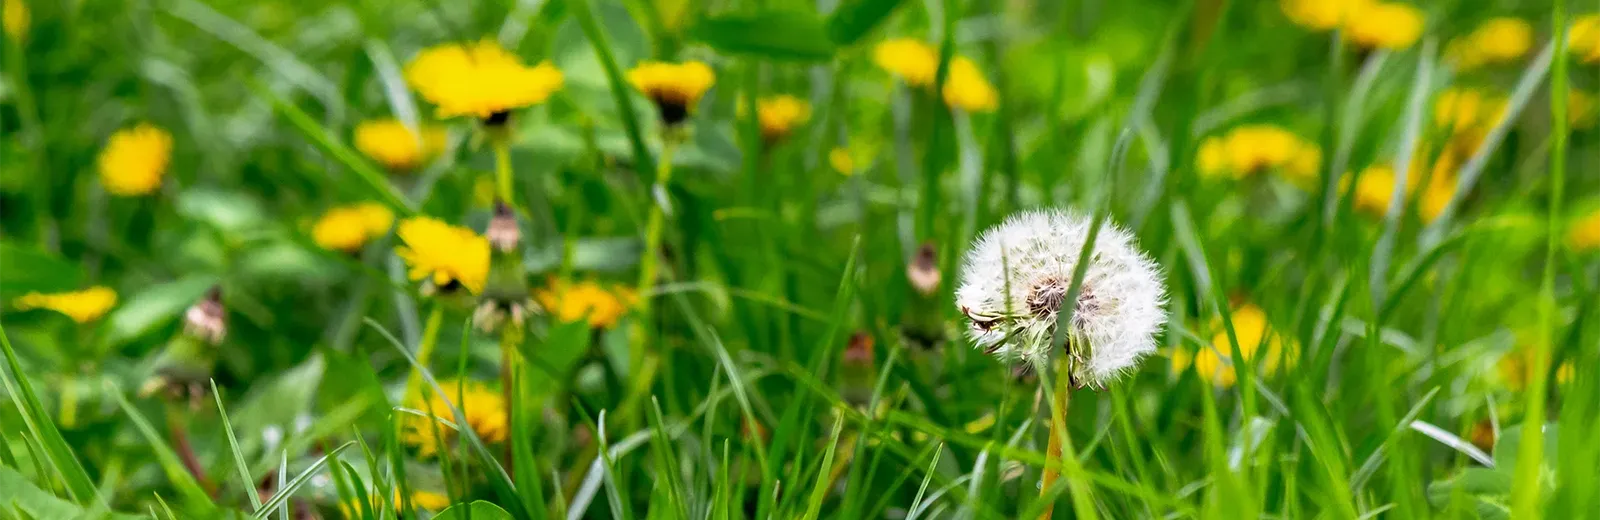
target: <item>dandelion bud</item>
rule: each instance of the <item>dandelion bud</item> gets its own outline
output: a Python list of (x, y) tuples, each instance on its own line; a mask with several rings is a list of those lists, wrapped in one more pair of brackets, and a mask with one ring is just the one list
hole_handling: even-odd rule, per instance
[(856, 331), (849, 339), (842, 357), (841, 384), (841, 394), (848, 401), (855, 404), (864, 404), (870, 401), (876, 374), (874, 368), (874, 338), (865, 331)]
[(212, 345), (218, 345), (226, 337), (227, 327), (225, 310), (220, 300), (220, 288), (213, 287), (209, 292), (206, 298), (194, 304), (188, 308), (185, 314), (184, 329), (186, 333), (194, 336)]
[(1090, 231), (1091, 220), (1084, 214), (1054, 210), (1027, 212), (1015, 215), (981, 235), (966, 257), (961, 270), (961, 284), (956, 293), (956, 302), (969, 320), (969, 333), (978, 347), (1005, 360), (1038, 364), (1050, 358), (1059, 312), (1071, 304), (1072, 317), (1063, 336), (1067, 338), (1069, 374), (1080, 386), (1103, 387), (1155, 349), (1154, 336), (1165, 323), (1165, 289), (1156, 265), (1135, 245), (1133, 235), (1109, 223), (1098, 235), (1076, 300), (1067, 302), (1079, 256)]
[(933, 242), (926, 242), (919, 247), (912, 260), (907, 267), (907, 276), (914, 290), (924, 296), (932, 296), (938, 289), (942, 279), (938, 264), (937, 254)]
[(496, 200), (494, 210), (494, 215), (488, 225), (485, 234), (490, 243), (498, 252), (505, 253), (513, 251), (517, 246), (520, 240), (520, 232), (514, 215), (509, 206), (502, 201)]

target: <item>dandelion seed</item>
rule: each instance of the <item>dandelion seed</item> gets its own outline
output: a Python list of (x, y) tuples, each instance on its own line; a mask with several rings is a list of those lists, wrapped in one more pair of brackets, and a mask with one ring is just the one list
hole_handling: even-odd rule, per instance
[(409, 275), (412, 280), (427, 280), (437, 289), (447, 291), (457, 286), (464, 287), (473, 294), (482, 293), (489, 269), (490, 245), (488, 240), (469, 229), (450, 225), (430, 217), (414, 217), (401, 221), (397, 234), (404, 244), (395, 251), (409, 265)]
[(102, 286), (96, 286), (84, 290), (58, 293), (49, 293), (31, 292), (21, 297), (15, 302), (19, 310), (47, 309), (67, 316), (79, 324), (85, 324), (101, 319), (116, 303), (118, 298), (115, 290)]
[(400, 440), (407, 445), (415, 447), (421, 457), (430, 457), (438, 453), (441, 446), (455, 446), (458, 432), (450, 426), (435, 423), (440, 419), (452, 423), (456, 421), (450, 405), (455, 404), (465, 417), (467, 424), (458, 426), (469, 428), (486, 444), (495, 444), (505, 441), (509, 434), (504, 396), (500, 391), (480, 382), (465, 380), (451, 380), (438, 383), (445, 395), (412, 396), (407, 399), (407, 407), (424, 412), (422, 416), (407, 414), (402, 429)]
[(172, 137), (165, 130), (147, 123), (142, 123), (132, 128), (120, 130), (111, 136), (99, 157), (99, 169), (101, 182), (107, 192), (119, 196), (139, 196), (154, 192), (160, 185), (170, 162), (172, 150)]
[(1136, 365), (1141, 358), (1155, 350), (1154, 336), (1165, 323), (1165, 289), (1156, 265), (1137, 247), (1131, 234), (1108, 222), (1098, 235), (1076, 302), (1065, 301), (1091, 222), (1086, 215), (1067, 211), (1051, 210), (1020, 213), (982, 234), (964, 259), (956, 303), (970, 320), (969, 333), (978, 347), (1003, 359), (1036, 364), (1048, 359), (1059, 312), (1070, 303), (1074, 310), (1069, 326), (1069, 352), (1072, 378), (1081, 386), (1103, 387)]
[(689, 61), (684, 63), (642, 62), (628, 72), (628, 82), (656, 104), (661, 122), (668, 127), (676, 127), (688, 119), (699, 101), (715, 82), (715, 74), (707, 64), (697, 61)]
[(361, 122), (355, 130), (355, 146), (364, 154), (381, 164), (392, 172), (409, 172), (419, 167), (439, 154), (445, 147), (446, 135), (444, 129), (433, 125), (424, 125), (415, 132), (397, 120), (387, 119)]

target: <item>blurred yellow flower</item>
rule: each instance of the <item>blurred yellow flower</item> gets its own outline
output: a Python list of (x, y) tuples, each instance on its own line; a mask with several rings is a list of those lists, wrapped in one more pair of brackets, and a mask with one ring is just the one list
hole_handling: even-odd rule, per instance
[[(429, 511), (440, 511), (452, 505), (448, 496), (435, 492), (418, 490), (412, 492), (410, 499), (413, 506), (417, 508)], [(346, 519), (355, 519), (362, 518), (364, 513), (359, 506), (360, 500), (354, 499), (339, 504), (339, 509)], [(396, 490), (390, 503), (395, 507), (397, 512), (403, 504), (398, 490)], [(375, 513), (381, 505), (378, 500), (379, 495), (374, 492), (368, 492)], [(379, 514), (380, 519), (385, 515)]]
[(945, 101), (949, 106), (969, 112), (986, 112), (994, 110), (998, 103), (998, 94), (974, 62), (962, 56), (955, 56), (951, 59), (942, 94)]
[(1434, 118), (1436, 126), (1447, 131), (1450, 136), (1450, 153), (1464, 158), (1474, 153), (1490, 130), (1507, 116), (1507, 101), (1500, 95), (1474, 89), (1450, 88), (1440, 94), (1434, 105)]
[(405, 68), (404, 74), (408, 83), (424, 98), (435, 105), (438, 118), (473, 116), (491, 124), (502, 124), (512, 110), (543, 103), (564, 84), (564, 75), (547, 61), (532, 67), (526, 66), (519, 57), (503, 48), (491, 38), (470, 44), (450, 43), (423, 50)]
[(631, 289), (620, 287), (608, 289), (593, 281), (569, 282), (551, 278), (548, 287), (537, 290), (534, 295), (543, 308), (560, 322), (568, 323), (586, 320), (592, 328), (610, 328), (637, 303), (638, 297)]
[(419, 128), (421, 136), (394, 118), (361, 122), (355, 130), (355, 144), (357, 149), (393, 172), (405, 172), (417, 168), (441, 152), (445, 148), (446, 134), (443, 128), (431, 125), (423, 125)]
[(1569, 88), (1567, 99), (1568, 124), (1571, 130), (1584, 130), (1594, 126), (1598, 117), (1597, 110), (1597, 101), (1595, 95), (1575, 88)]
[(1567, 239), (1567, 243), (1572, 250), (1582, 252), (1600, 250), (1600, 206), (1597, 206), (1575, 220), (1569, 224), (1570, 228)]
[(670, 127), (682, 123), (693, 113), (694, 107), (715, 82), (715, 74), (707, 64), (697, 61), (674, 63), (645, 61), (628, 71), (628, 81), (657, 106), (662, 123)]
[(1344, 28), (1346, 38), (1356, 45), (1368, 49), (1404, 49), (1414, 44), (1421, 35), (1424, 21), (1422, 13), (1416, 8), (1406, 4), (1385, 2), (1372, 4), (1361, 7), (1349, 16)]
[(852, 176), (855, 172), (855, 162), (847, 148), (843, 147), (835, 147), (829, 151), (828, 159), (830, 166), (837, 172), (846, 176)]
[(1282, 11), (1293, 23), (1314, 31), (1326, 31), (1339, 26), (1346, 22), (1352, 14), (1364, 6), (1370, 4), (1373, 0), (1280, 0), (1279, 4)]
[(312, 235), (314, 242), (326, 249), (347, 252), (355, 252), (362, 248), (368, 241), (388, 233), (393, 221), (393, 212), (384, 206), (370, 201), (353, 205), (336, 207), (329, 210), (313, 224)]
[[(1353, 196), (1355, 208), (1375, 216), (1382, 216), (1387, 213), (1392, 199), (1396, 176), (1392, 167), (1386, 163), (1370, 165), (1362, 171), (1356, 184)], [(1418, 162), (1407, 173), (1406, 197), (1416, 195), (1415, 210), (1424, 222), (1431, 222), (1440, 215), (1453, 195), (1455, 184), (1452, 172), (1441, 172), (1436, 169), (1421, 193), (1417, 193), (1423, 163)]]
[(761, 134), (763, 141), (770, 144), (778, 142), (786, 138), (796, 126), (803, 124), (809, 119), (810, 107), (806, 101), (790, 95), (780, 95), (759, 99), (757, 103), (757, 113)]
[(117, 302), (117, 295), (114, 290), (103, 286), (95, 286), (84, 290), (58, 293), (47, 293), (31, 292), (16, 300), (15, 305), (20, 310), (43, 309), (54, 311), (67, 316), (76, 322), (82, 324), (97, 320), (110, 310)]
[(1197, 154), (1196, 165), (1202, 175), (1209, 177), (1222, 177), (1241, 178), (1263, 172), (1275, 170), (1285, 174), (1291, 181), (1302, 182), (1313, 179), (1320, 165), (1321, 153), (1317, 146), (1280, 127), (1269, 125), (1256, 124), (1239, 126), (1224, 134), (1208, 138), (1202, 142)]
[(1587, 14), (1576, 18), (1568, 31), (1568, 51), (1584, 63), (1600, 63), (1600, 14)]
[[(1231, 318), (1240, 352), (1245, 359), (1253, 361), (1268, 375), (1275, 374), (1283, 361), (1293, 366), (1298, 351), (1291, 344), (1285, 351), (1284, 342), (1273, 332), (1265, 314), (1261, 308), (1251, 303), (1244, 303), (1231, 310)], [(1210, 347), (1204, 347), (1192, 356), (1185, 348), (1174, 351), (1171, 362), (1173, 371), (1180, 373), (1192, 366), (1201, 379), (1223, 388), (1232, 387), (1236, 382), (1235, 368), (1226, 360), (1231, 358), (1232, 346), (1220, 317), (1212, 323), (1212, 328), (1216, 330)]]
[(467, 380), (439, 381), (439, 386), (444, 392), (444, 398), (431, 392), (424, 391), (426, 396), (414, 395), (407, 398), (407, 407), (423, 412), (423, 415), (406, 414), (401, 434), (401, 442), (416, 448), (420, 457), (429, 457), (438, 453), (440, 446), (453, 446), (456, 442), (456, 429), (444, 423), (436, 422), (430, 415), (451, 424), (457, 423), (449, 404), (455, 404), (466, 418), (466, 425), (486, 444), (502, 443), (509, 435), (505, 399), (501, 392), (480, 382)]
[(1533, 42), (1533, 29), (1527, 21), (1510, 17), (1496, 17), (1485, 22), (1468, 35), (1451, 43), (1447, 52), (1448, 58), (1455, 63), (1457, 67), (1465, 70), (1483, 66), (1510, 63), (1522, 57), (1531, 49)]
[[(1505, 389), (1514, 392), (1521, 392), (1525, 390), (1533, 375), (1533, 352), (1531, 346), (1523, 346), (1503, 355), (1497, 364), (1500, 380)], [(1574, 366), (1569, 360), (1557, 367), (1552, 382), (1558, 385), (1563, 385), (1570, 382), (1574, 374)]]
[(3, 30), (6, 36), (18, 42), (25, 38), (29, 28), (30, 20), (30, 13), (23, 0), (4, 0), (3, 7), (0, 7), (0, 17), (3, 17)]
[(172, 138), (165, 130), (147, 123), (142, 123), (132, 128), (120, 130), (112, 135), (100, 155), (98, 165), (102, 184), (108, 193), (120, 196), (137, 196), (151, 193), (159, 187), (171, 160)]
[(920, 87), (932, 85), (935, 81), (939, 62), (939, 54), (934, 48), (919, 40), (907, 38), (900, 38), (887, 40), (878, 44), (874, 49), (873, 57), (877, 65), (911, 86)]
[(480, 294), (486, 281), (489, 266), (490, 246), (488, 240), (469, 229), (450, 225), (429, 217), (414, 217), (403, 220), (399, 225), (398, 235), (405, 245), (397, 248), (396, 253), (409, 265), (409, 275), (412, 280), (430, 280), (436, 287), (447, 288), (457, 283), (473, 294)]

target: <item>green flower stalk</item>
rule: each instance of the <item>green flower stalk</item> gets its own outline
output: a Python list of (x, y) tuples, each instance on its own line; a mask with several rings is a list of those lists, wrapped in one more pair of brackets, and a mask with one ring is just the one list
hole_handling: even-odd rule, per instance
[(204, 299), (194, 304), (185, 312), (183, 330), (169, 341), (153, 361), (148, 375), (140, 387), (140, 395), (146, 397), (160, 393), (172, 400), (188, 399), (192, 407), (199, 407), (200, 399), (207, 394), (208, 382), (212, 376), (219, 346), (227, 334), (227, 319), (218, 288), (213, 288)]
[(523, 256), (520, 246), (521, 233), (511, 208), (503, 202), (497, 202), (494, 215), (487, 227), (485, 235), (491, 245), (490, 266), (486, 284), (474, 314), (474, 324), (485, 333), (499, 332), (506, 323), (520, 329), (534, 306), (524, 271)]

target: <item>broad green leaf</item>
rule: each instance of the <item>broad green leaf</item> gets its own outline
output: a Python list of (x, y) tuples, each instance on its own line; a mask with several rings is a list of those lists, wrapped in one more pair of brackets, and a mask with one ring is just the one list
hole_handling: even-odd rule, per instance
[(895, 9), (905, 2), (903, 0), (855, 0), (845, 2), (834, 10), (827, 20), (828, 35), (834, 43), (843, 46), (854, 44), (878, 26), (892, 14)]
[(513, 518), (510, 514), (494, 504), (483, 501), (476, 501), (466, 504), (458, 504), (444, 510), (434, 517), (435, 520), (507, 520)]
[(201, 188), (186, 191), (179, 195), (176, 205), (178, 212), (188, 218), (205, 222), (218, 229), (233, 234), (237, 234), (257, 229), (265, 218), (264, 210), (256, 199), (240, 192)]
[(25, 436), (41, 443), (41, 450), (60, 478), (65, 481), (67, 491), (73, 499), (80, 503), (87, 503), (95, 497), (97, 492), (95, 485), (69, 445), (56, 427), (52, 417), (46, 412), (36, 392), (25, 373), (4, 329), (0, 326), (0, 346), (3, 350), (9, 372), (0, 371), (0, 382), (16, 407), (26, 428)]
[(752, 55), (782, 60), (819, 61), (831, 59), (836, 49), (822, 20), (813, 13), (801, 11), (781, 11), (776, 10), (753, 14), (734, 14), (709, 17), (699, 22), (691, 31), (692, 37), (724, 53)]
[(140, 336), (158, 327), (180, 314), (188, 307), (205, 295), (206, 291), (218, 283), (217, 277), (209, 275), (192, 275), (182, 279), (152, 286), (131, 296), (109, 316), (111, 344), (120, 343)]
[(0, 241), (0, 291), (7, 295), (18, 295), (33, 291), (48, 292), (65, 291), (79, 289), (86, 277), (80, 266), (30, 245), (19, 244), (8, 240)]

